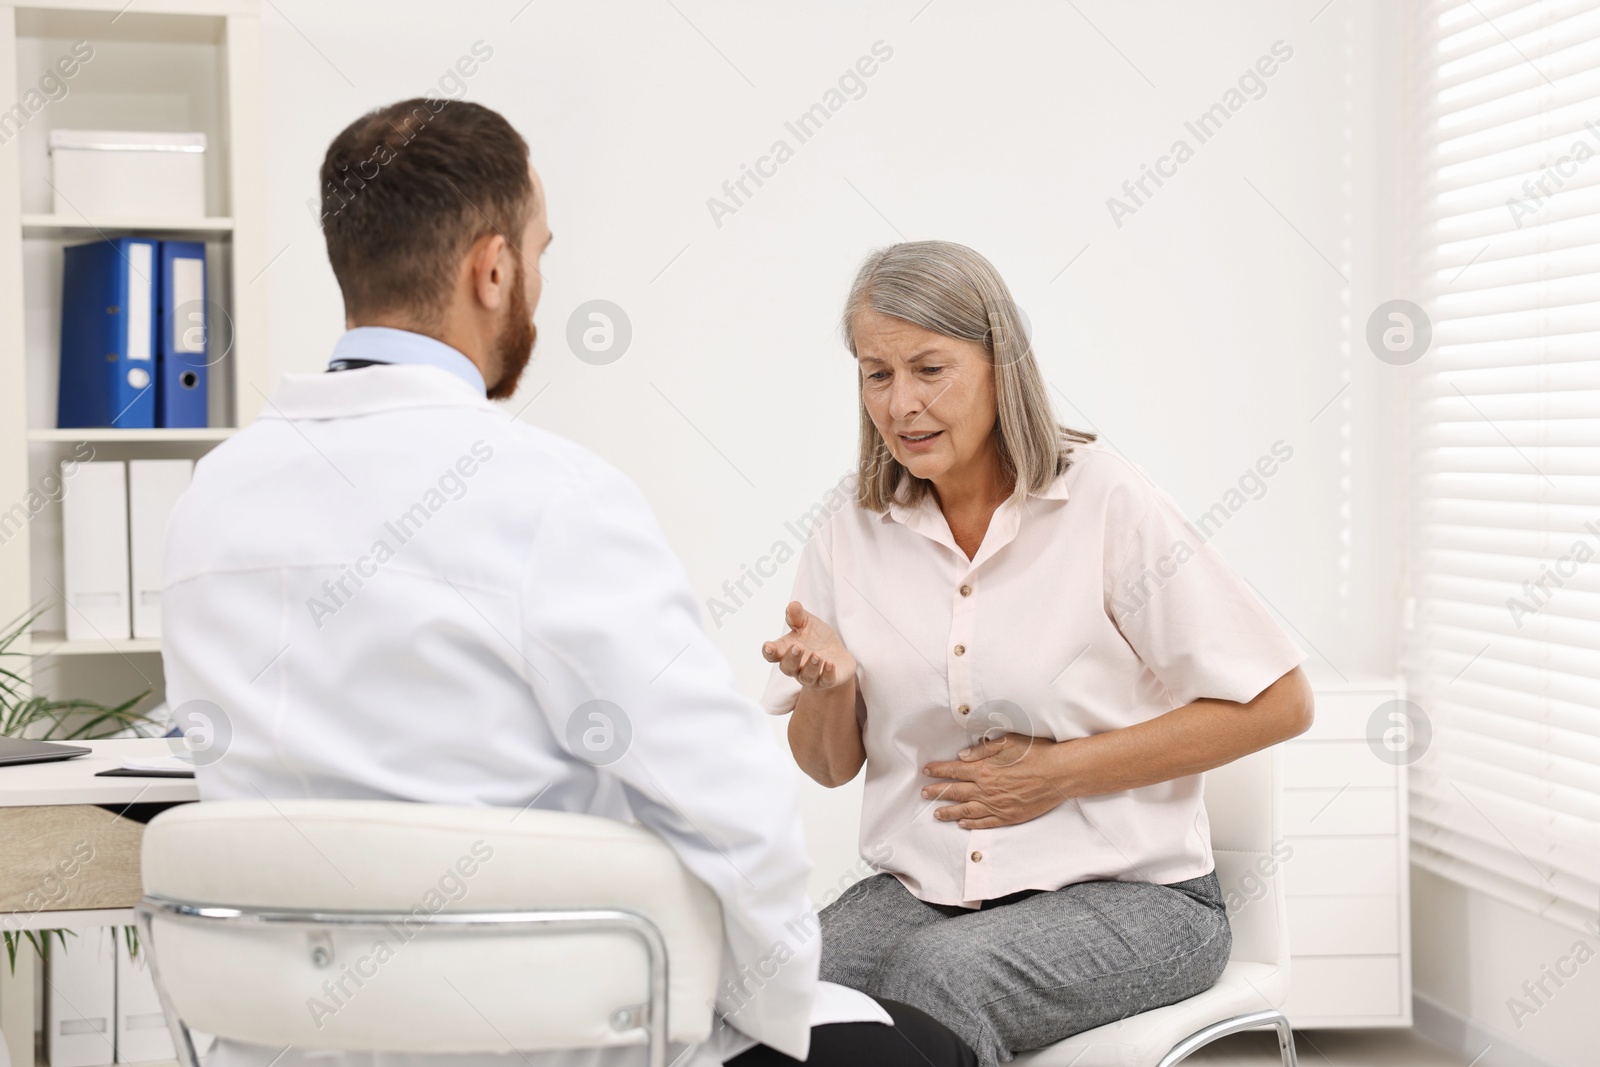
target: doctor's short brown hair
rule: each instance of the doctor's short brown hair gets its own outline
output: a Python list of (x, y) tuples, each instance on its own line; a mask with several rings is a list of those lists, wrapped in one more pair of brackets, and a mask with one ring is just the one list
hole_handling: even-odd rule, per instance
[(475, 103), (431, 97), (405, 100), (368, 112), (345, 128), (330, 144), (321, 167), (320, 219), (332, 268), (343, 293), (347, 317), (396, 312), (420, 324), (436, 324), (450, 300), (456, 265), (475, 240), (498, 231), (517, 250), (534, 204), (527, 143), (499, 113)]

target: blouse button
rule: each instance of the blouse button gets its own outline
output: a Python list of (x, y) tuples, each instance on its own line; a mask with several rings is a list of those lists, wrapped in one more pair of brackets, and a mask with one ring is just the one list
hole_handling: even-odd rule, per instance
[(957, 710), (962, 715), (967, 715), (970, 710), (969, 705), (965, 704), (960, 704)]
[(975, 851), (971, 853), (971, 858), (973, 862), (978, 862), (982, 860), (983, 856), (982, 851)]
[(960, 593), (963, 597), (970, 596), (971, 592), (971, 586), (963, 584), (960, 588)]
[(958, 656), (964, 655), (965, 651), (965, 645), (959, 644), (954, 647), (954, 654)]

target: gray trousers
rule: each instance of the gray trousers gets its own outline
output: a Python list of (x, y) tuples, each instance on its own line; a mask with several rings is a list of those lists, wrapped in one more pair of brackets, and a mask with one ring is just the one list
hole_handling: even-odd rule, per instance
[(1084, 882), (1053, 891), (1027, 891), (987, 902), (978, 910), (921, 902), (888, 873), (859, 881), (820, 913), (822, 940), (821, 979), (919, 1008), (963, 1038), (986, 1067), (1094, 1027), (1191, 997), (1213, 986), (1231, 954), (1231, 935), (1221, 889), (1214, 873), (1170, 885), (1115, 881)]

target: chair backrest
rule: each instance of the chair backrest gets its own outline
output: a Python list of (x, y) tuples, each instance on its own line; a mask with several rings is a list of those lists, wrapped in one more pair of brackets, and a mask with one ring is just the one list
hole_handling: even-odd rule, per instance
[(1292, 847), (1281, 837), (1279, 811), (1281, 800), (1277, 750), (1274, 746), (1205, 773), (1204, 796), (1209, 821), (1217, 876), (1227, 904), (1233, 938), (1232, 961), (1272, 963), (1288, 967), (1289, 949), (1282, 867), (1292, 855)]
[[(637, 1019), (648, 1000), (649, 957), (643, 941), (620, 930), (423, 927), (435, 915), (616, 909), (642, 916), (658, 930), (667, 949), (668, 1037), (686, 1043), (707, 1037), (722, 953), (721, 907), (709, 889), (686, 871), (662, 839), (638, 827), (586, 815), (375, 801), (212, 801), (171, 809), (150, 822), (144, 835), (142, 869), (146, 898), (220, 909), (216, 921), (152, 913), (149, 945), (162, 990), (179, 1018), (196, 1031), (276, 1047), (457, 1053), (600, 1047), (640, 1043)], [(413, 920), (366, 927), (347, 925), (351, 913), (407, 913)], [(259, 912), (320, 913), (328, 920), (312, 925), (259, 920)]]

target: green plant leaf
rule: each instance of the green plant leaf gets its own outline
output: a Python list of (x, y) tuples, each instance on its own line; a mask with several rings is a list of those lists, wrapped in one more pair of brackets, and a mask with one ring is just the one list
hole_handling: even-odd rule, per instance
[[(33, 688), (29, 678), (0, 665), (0, 736), (21, 736), (32, 730), (39, 739), (89, 740), (107, 737), (130, 730), (142, 735), (144, 726), (159, 726), (153, 718), (133, 709), (151, 693), (149, 689), (114, 706), (81, 699), (55, 700), (40, 694), (28, 695)], [(0, 632), (0, 657), (19, 657), (32, 660), (31, 654), (13, 650), (13, 646), (41, 616), (44, 609), (40, 606), (25, 613)]]

